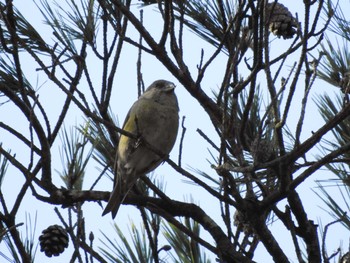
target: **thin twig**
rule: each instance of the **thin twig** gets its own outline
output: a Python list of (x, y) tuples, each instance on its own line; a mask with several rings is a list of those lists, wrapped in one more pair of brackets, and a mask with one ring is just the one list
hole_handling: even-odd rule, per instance
[[(328, 257), (326, 249), (326, 238), (329, 227), (333, 225), (334, 224), (341, 222), (346, 218), (346, 213), (344, 213), (340, 218), (327, 224), (324, 229), (324, 231), (322, 237), (322, 253), (323, 261), (324, 263), (328, 263), (331, 261), (329, 261), (331, 257)], [(339, 251), (338, 252), (339, 254)]]
[(198, 128), (196, 131), (198, 132), (200, 136), (204, 138), (213, 148), (219, 152), (220, 152), (220, 148), (217, 146), (216, 145), (202, 130)]
[(149, 223), (145, 209), (143, 207), (139, 207), (139, 210), (141, 214), (142, 221), (146, 231), (149, 242), (150, 247), (152, 252), (153, 259), (155, 263), (159, 263), (158, 249), (156, 244), (154, 241), (152, 233), (150, 229)]
[(295, 229), (295, 226), (291, 216), (290, 206), (286, 206), (286, 212), (285, 212), (288, 226), (291, 234), (295, 250), (298, 260), (300, 263), (304, 263), (305, 262), (302, 257), (302, 255), (298, 241)]
[(185, 136), (186, 130), (185, 124), (184, 126), (186, 116), (183, 116), (181, 124), (182, 130), (180, 142), (179, 147), (178, 165), (180, 168), (181, 166), (182, 158), (183, 144)]

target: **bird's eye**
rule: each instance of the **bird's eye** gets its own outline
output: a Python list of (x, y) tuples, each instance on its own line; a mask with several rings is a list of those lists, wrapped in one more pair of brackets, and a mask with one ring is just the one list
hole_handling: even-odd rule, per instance
[(157, 83), (156, 86), (156, 88), (162, 88), (162, 83)]

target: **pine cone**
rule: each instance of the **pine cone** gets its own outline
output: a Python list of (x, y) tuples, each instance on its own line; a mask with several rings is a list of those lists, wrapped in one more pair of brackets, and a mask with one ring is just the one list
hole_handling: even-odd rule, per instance
[(239, 229), (243, 231), (246, 235), (251, 236), (254, 232), (253, 228), (250, 225), (247, 221), (243, 214), (238, 210), (236, 210), (233, 217), (234, 221), (234, 225)]
[(51, 225), (46, 229), (42, 231), (42, 235), (39, 236), (39, 238), (41, 249), (40, 251), (44, 252), (47, 257), (57, 256), (61, 254), (68, 246), (69, 241), (67, 233), (65, 229), (58, 225)]
[(340, 263), (350, 263), (350, 252), (346, 252), (348, 253), (344, 254), (340, 260)]
[(274, 149), (273, 146), (272, 142), (265, 139), (255, 138), (250, 148), (250, 149), (253, 159), (255, 163), (264, 163), (270, 161), (274, 159), (276, 154)]
[(298, 25), (296, 20), (292, 15), (290, 11), (283, 5), (279, 3), (275, 2), (271, 3), (266, 4), (266, 18), (267, 20), (266, 25), (268, 25), (269, 29), (270, 32), (279, 37), (281, 37), (281, 36), (285, 39), (292, 38), (297, 31), (296, 30), (296, 29)]

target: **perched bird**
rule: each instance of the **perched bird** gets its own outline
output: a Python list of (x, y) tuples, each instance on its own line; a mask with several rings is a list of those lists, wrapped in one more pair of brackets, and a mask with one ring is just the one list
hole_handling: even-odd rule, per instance
[(154, 81), (131, 107), (124, 122), (123, 129), (124, 130), (134, 135), (134, 138), (121, 134), (117, 150), (117, 172), (114, 184), (114, 188), (103, 214), (112, 213), (112, 218), (116, 215), (120, 205), (123, 201), (140, 176), (153, 170), (163, 161), (162, 157), (155, 153), (155, 150), (167, 156), (173, 147), (176, 140), (179, 125), (178, 104), (176, 96), (174, 92), (175, 84), (165, 80)]

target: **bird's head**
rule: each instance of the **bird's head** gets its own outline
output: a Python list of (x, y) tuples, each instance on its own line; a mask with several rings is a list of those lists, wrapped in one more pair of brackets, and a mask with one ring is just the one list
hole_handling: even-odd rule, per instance
[(146, 89), (146, 90), (142, 96), (143, 98), (147, 99), (151, 99), (161, 104), (171, 106), (169, 107), (174, 107), (178, 108), (178, 104), (176, 96), (174, 90), (176, 86), (175, 85), (175, 84), (169, 81), (163, 80), (158, 80), (154, 82)]

